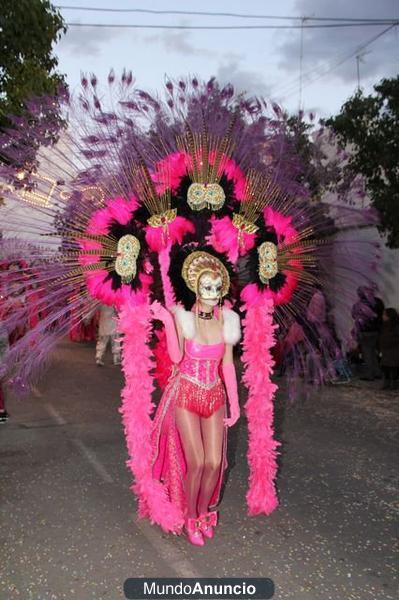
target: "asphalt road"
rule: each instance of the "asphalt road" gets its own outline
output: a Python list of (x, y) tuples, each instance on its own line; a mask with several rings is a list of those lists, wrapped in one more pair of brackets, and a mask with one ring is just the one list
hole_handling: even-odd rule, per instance
[(292, 406), (287, 406), (283, 380), (276, 404), (276, 425), (279, 439), (283, 442), (278, 483), (280, 506), (271, 516), (251, 518), (246, 515), (245, 496), (247, 475), (245, 419), (230, 433), (230, 470), (220, 511), (221, 523), (214, 538), (203, 548), (194, 548), (182, 537), (170, 536), (136, 518), (134, 497), (129, 489), (132, 480), (125, 464), (126, 454), (119, 413), (119, 393), (124, 381), (118, 367), (111, 366), (110, 356), (104, 369), (94, 366), (94, 345), (63, 343), (35, 397), (20, 402), (9, 397), (10, 422), (0, 426), (1, 543), (0, 568), (0, 599), (109, 599), (123, 599), (123, 581), (128, 577), (183, 577), (260, 576), (273, 578), (276, 588), (275, 599), (316, 600), (395, 600), (399, 597), (398, 554), (399, 478), (398, 474), (399, 418), (399, 393), (378, 391), (379, 384), (336, 386)]

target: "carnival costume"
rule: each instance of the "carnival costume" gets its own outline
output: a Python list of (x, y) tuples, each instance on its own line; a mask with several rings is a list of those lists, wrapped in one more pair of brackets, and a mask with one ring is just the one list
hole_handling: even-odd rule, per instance
[[(248, 390), (247, 400), (249, 485), (246, 499), (249, 515), (269, 514), (279, 505), (275, 485), (278, 443), (273, 436), (273, 401), (277, 386), (271, 379), (273, 368), (272, 350), (277, 334), (284, 340), (293, 327), (301, 325), (305, 338), (293, 347), (291, 379), (308, 376), (302, 366), (310, 355), (322, 378), (325, 368), (306, 326), (315, 330), (305, 311), (315, 291), (321, 287), (329, 303), (335, 307), (338, 322), (351, 312), (357, 282), (370, 283), (379, 249), (361, 237), (361, 229), (377, 222), (371, 210), (356, 211), (346, 208), (334, 210), (310, 196), (301, 162), (287, 128), (287, 118), (280, 108), (261, 99), (236, 95), (231, 84), (221, 88), (215, 79), (201, 83), (197, 78), (166, 82), (165, 100), (135, 87), (131, 73), (124, 73), (117, 87), (114, 72), (109, 73), (110, 101), (101, 100), (96, 77), (82, 78), (82, 93), (76, 101), (64, 92), (56, 98), (42, 98), (29, 103), (26, 116), (10, 118), (11, 128), (0, 137), (1, 152), (7, 160), (0, 170), (5, 206), (1, 207), (4, 237), (15, 237), (13, 250), (29, 263), (17, 280), (24, 287), (26, 277), (44, 293), (37, 298), (37, 310), (46, 309), (45, 317), (11, 348), (1, 374), (17, 389), (25, 392), (46, 364), (46, 360), (60, 338), (100, 303), (114, 306), (119, 313), (118, 329), (123, 336), (122, 363), (125, 379), (121, 410), (139, 513), (168, 531), (180, 532), (184, 523), (184, 462), (174, 421), (174, 410), (179, 406), (205, 416), (225, 405), (225, 389), (235, 415), (225, 422), (229, 425), (237, 418), (238, 398), (231, 364), (222, 369), (225, 383), (221, 385), (219, 362), (234, 327), (228, 326), (234, 305), (242, 311), (244, 382)], [(200, 256), (209, 264), (216, 261), (223, 284), (231, 280), (221, 296), (230, 295), (230, 304), (219, 307), (217, 316), (224, 321), (222, 341), (208, 348), (186, 334), (183, 354), (173, 334), (173, 313), (195, 326), (198, 271), (189, 269)], [(35, 268), (31, 266), (20, 238), (26, 235), (35, 246)], [(156, 414), (152, 398), (155, 376), (164, 393)], [(11, 332), (20, 315), (12, 314), (4, 324)], [(211, 501), (217, 503), (224, 463)], [(154, 331), (153, 319), (162, 316), (163, 329)], [(53, 117), (55, 107), (61, 111), (62, 120)], [(7, 260), (7, 248), (2, 247), (3, 260)], [(214, 513), (206, 518), (214, 524)]]

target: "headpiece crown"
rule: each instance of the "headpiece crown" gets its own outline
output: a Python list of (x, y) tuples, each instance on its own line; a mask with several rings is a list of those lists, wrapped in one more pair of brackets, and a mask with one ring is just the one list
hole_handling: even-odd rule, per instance
[(203, 251), (194, 251), (187, 256), (183, 264), (182, 271), (182, 276), (188, 288), (197, 295), (199, 278), (205, 273), (213, 273), (221, 276), (222, 280), (222, 288), (221, 293), (222, 297), (227, 296), (230, 286), (230, 279), (229, 274), (224, 264), (218, 258), (207, 252)]

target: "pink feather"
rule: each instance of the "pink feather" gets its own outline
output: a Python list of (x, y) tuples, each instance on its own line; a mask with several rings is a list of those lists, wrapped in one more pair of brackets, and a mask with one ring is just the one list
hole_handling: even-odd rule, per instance
[(224, 163), (224, 172), (227, 178), (233, 181), (234, 185), (234, 190), (235, 196), (237, 200), (242, 201), (245, 195), (246, 179), (244, 173), (241, 169), (235, 162), (233, 159), (227, 159)]
[(230, 217), (226, 216), (221, 219), (211, 216), (211, 230), (210, 234), (207, 238), (207, 242), (213, 246), (216, 251), (226, 254), (232, 263), (236, 263), (239, 256), (242, 256), (254, 247), (255, 243), (255, 235), (243, 233), (242, 236), (242, 244), (239, 243), (239, 233), (236, 227), (234, 226)]
[(127, 284), (123, 284), (116, 290), (112, 288), (112, 282), (106, 279), (109, 275), (108, 271), (102, 269), (86, 273), (86, 284), (91, 295), (102, 303), (108, 305), (114, 305), (118, 310), (122, 308), (125, 303), (131, 302), (132, 298), (140, 298), (143, 300), (148, 296), (150, 287), (152, 280), (151, 276), (143, 273), (139, 274), (141, 289), (136, 291), (132, 290), (131, 286)]
[(172, 285), (168, 276), (168, 272), (170, 264), (170, 245), (159, 253), (158, 257), (160, 268), (163, 290), (166, 308), (170, 308), (172, 306), (176, 304), (175, 294)]
[[(82, 250), (101, 250), (102, 244), (99, 242), (92, 240), (79, 240), (79, 244)], [(79, 264), (84, 265), (94, 264), (100, 260), (100, 258), (98, 255), (94, 255), (81, 253), (79, 256)]]
[(278, 212), (274, 210), (268, 205), (263, 212), (264, 221), (266, 226), (270, 226), (274, 228), (277, 234), (278, 238), (278, 242), (281, 243), (284, 239), (285, 243), (293, 241), (297, 238), (298, 234), (297, 230), (293, 227), (291, 222), (293, 217), (289, 216), (285, 216)]
[[(117, 197), (107, 200), (106, 206), (94, 212), (89, 221), (86, 232), (92, 235), (107, 235), (112, 221), (115, 221), (123, 225), (127, 224), (131, 219), (138, 206), (138, 202), (133, 195), (127, 200), (121, 197)], [(109, 274), (107, 270), (103, 269), (99, 269), (91, 272), (87, 272), (85, 276), (87, 286), (90, 294), (104, 304), (116, 306), (119, 310), (125, 302), (130, 301), (134, 293), (130, 285), (122, 284), (118, 290), (113, 290), (111, 281), (106, 279)], [(102, 243), (92, 240), (79, 240), (79, 244), (82, 249), (82, 253), (79, 257), (79, 261), (81, 265), (85, 265), (94, 264), (100, 262), (100, 256), (96, 255), (85, 254), (83, 250), (102, 249)], [(141, 273), (139, 276), (142, 286), (141, 292), (145, 297), (149, 291), (149, 286), (152, 279), (148, 275)]]
[(130, 196), (129, 200), (119, 197), (107, 200), (105, 207), (94, 212), (91, 216), (88, 225), (86, 229), (87, 233), (97, 235), (104, 235), (108, 233), (110, 223), (114, 220), (121, 224), (125, 224), (129, 222), (138, 206), (138, 202), (134, 196)]
[(185, 154), (180, 152), (176, 152), (166, 156), (155, 164), (155, 171), (153, 175), (153, 179), (157, 184), (156, 188), (158, 193), (162, 193), (169, 188), (173, 191), (178, 188), (183, 177), (187, 175), (186, 160)]
[(124, 305), (119, 316), (119, 331), (124, 334), (122, 366), (125, 376), (126, 383), (122, 393), (122, 404), (120, 410), (124, 427), (129, 458), (127, 464), (131, 470), (134, 477), (134, 483), (131, 488), (138, 497), (139, 503), (139, 518), (148, 517), (152, 523), (157, 523), (167, 532), (179, 532), (183, 524), (181, 512), (169, 499), (164, 485), (153, 477), (152, 470), (152, 455), (151, 432), (153, 426), (151, 416), (155, 408), (152, 400), (153, 384), (151, 370), (154, 366), (151, 352), (149, 345), (151, 334), (151, 314), (149, 304), (140, 297), (132, 295), (131, 301)]
[(249, 436), (247, 457), (250, 471), (249, 478), (249, 487), (246, 495), (249, 515), (254, 516), (263, 513), (268, 515), (279, 505), (275, 487), (275, 480), (277, 472), (277, 448), (280, 444), (274, 438), (273, 423), (274, 413), (273, 400), (277, 386), (271, 382), (270, 377), (273, 371), (274, 361), (271, 354), (271, 350), (275, 343), (274, 331), (277, 327), (273, 322), (273, 301), (263, 295), (257, 297), (253, 294), (249, 294), (251, 302), (243, 307), (247, 310), (244, 321), (243, 360), (245, 367), (243, 380), (248, 388), (248, 397), (245, 407), (248, 420), (248, 430)]
[(161, 227), (155, 228), (149, 225), (146, 228), (146, 242), (152, 251), (159, 252), (170, 243), (176, 243), (181, 244), (184, 236), (187, 233), (194, 233), (194, 226), (189, 220), (183, 217), (178, 216), (170, 223), (169, 223), (166, 230)]

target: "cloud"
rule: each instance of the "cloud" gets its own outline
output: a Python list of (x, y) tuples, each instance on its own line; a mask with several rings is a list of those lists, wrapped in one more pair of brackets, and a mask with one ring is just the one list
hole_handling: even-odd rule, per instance
[(250, 95), (254, 94), (259, 95), (268, 96), (270, 93), (270, 88), (266, 83), (260, 73), (241, 66), (242, 60), (233, 55), (232, 57), (220, 65), (216, 74), (217, 80), (223, 85), (230, 83), (234, 86), (237, 93), (246, 92)]
[[(304, 83), (325, 73), (325, 78), (330, 77), (345, 83), (356, 81), (357, 73), (356, 49), (385, 29), (389, 25), (339, 28), (305, 29), (303, 40), (303, 63)], [(348, 0), (337, 0), (333, 3), (329, 0), (297, 0), (294, 11), (296, 15), (312, 17), (385, 18), (397, 18), (399, 6), (397, 0), (379, 0), (378, 4), (373, 0), (364, 0), (358, 3), (348, 2)], [(395, 30), (392, 30), (365, 48), (366, 53), (360, 60), (360, 75), (363, 80), (373, 78), (377, 80), (385, 76), (389, 77), (398, 72), (396, 48)], [(298, 76), (300, 44), (300, 29), (278, 34), (280, 42), (276, 50), (280, 56), (279, 67)], [(309, 72), (309, 79), (305, 74)]]
[(181, 54), (188, 56), (213, 57), (214, 53), (207, 49), (195, 47), (190, 40), (193, 34), (187, 30), (166, 30), (157, 35), (147, 36), (143, 40), (152, 43), (160, 43), (167, 51)]
[(82, 27), (70, 27), (64, 37), (59, 42), (57, 46), (57, 50), (64, 50), (72, 55), (85, 56), (99, 56), (101, 47), (116, 37), (121, 37), (122, 31), (110, 28)]

